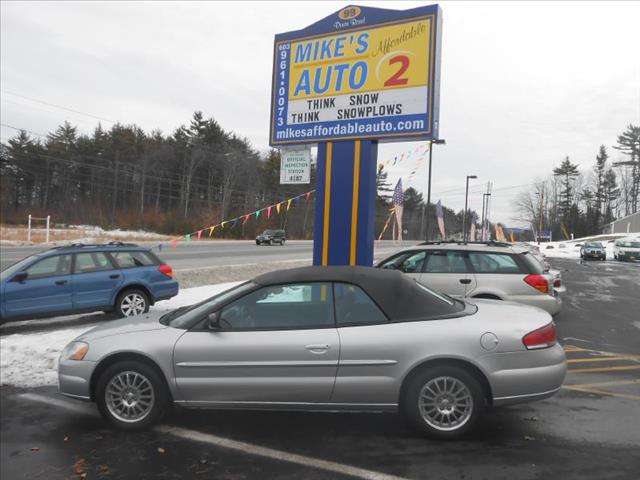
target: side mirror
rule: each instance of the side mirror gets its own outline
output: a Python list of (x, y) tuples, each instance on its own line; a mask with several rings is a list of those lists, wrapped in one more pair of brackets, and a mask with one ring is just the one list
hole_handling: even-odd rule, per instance
[(221, 329), (220, 323), (219, 312), (212, 312), (214, 313), (210, 313), (207, 317), (207, 325), (209, 330), (214, 331), (220, 331)]
[(22, 272), (18, 272), (12, 279), (13, 282), (22, 282), (27, 279), (28, 275), (28, 272), (24, 271), (20, 271)]

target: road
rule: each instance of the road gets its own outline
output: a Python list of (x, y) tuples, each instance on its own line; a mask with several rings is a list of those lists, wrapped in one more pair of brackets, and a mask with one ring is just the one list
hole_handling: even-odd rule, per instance
[[(312, 241), (296, 240), (287, 241), (284, 246), (257, 246), (254, 241), (233, 240), (227, 241), (203, 241), (181, 242), (176, 249), (172, 249), (169, 244), (165, 242), (159, 256), (177, 271), (207, 267), (253, 263), (305, 260), (312, 260)], [(0, 271), (23, 258), (46, 249), (40, 246), (4, 246), (0, 247)], [(398, 249), (403, 245), (410, 245), (418, 242), (404, 242), (396, 244), (390, 241), (381, 241), (375, 250), (377, 255), (384, 255)], [(156, 243), (144, 243), (144, 245), (155, 246), (154, 252), (159, 252)]]
[(240, 479), (341, 479), (354, 478), (386, 480), (417, 479), (611, 479), (636, 479), (640, 464), (640, 322), (638, 318), (640, 282), (640, 265), (550, 259), (553, 266), (561, 269), (569, 292), (561, 313), (554, 319), (569, 361), (569, 372), (561, 392), (544, 401), (490, 411), (475, 432), (463, 440), (452, 442), (433, 441), (412, 433), (395, 414), (292, 413), (274, 412), (179, 411), (169, 416), (159, 428), (138, 434), (112, 430), (96, 413), (95, 406), (60, 397), (53, 386), (27, 390), (2, 386), (0, 477), (10, 479), (57, 479), (78, 478), (119, 479), (171, 479), (175, 478)]

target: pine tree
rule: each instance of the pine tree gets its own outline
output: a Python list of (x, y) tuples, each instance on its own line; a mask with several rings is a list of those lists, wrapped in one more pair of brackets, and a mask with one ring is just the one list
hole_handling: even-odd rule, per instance
[(615, 172), (610, 167), (605, 174), (603, 182), (604, 202), (605, 209), (604, 216), (604, 224), (609, 223), (614, 219), (613, 210), (615, 201), (619, 198), (620, 190), (618, 186)]
[(640, 127), (630, 124), (624, 132), (618, 136), (617, 143), (619, 145), (612, 147), (629, 156), (629, 160), (614, 163), (614, 166), (624, 166), (631, 167), (631, 190), (628, 198), (630, 199), (630, 210), (628, 204), (626, 214), (631, 214), (638, 211), (638, 207), (640, 192)]
[(598, 213), (602, 213), (602, 210), (604, 202), (604, 195), (603, 188), (604, 178), (606, 171), (606, 164), (608, 157), (605, 146), (601, 145), (597, 156), (596, 157), (595, 176), (596, 174), (595, 183), (594, 199), (595, 201), (595, 209)]
[(577, 165), (571, 163), (568, 156), (567, 156), (560, 166), (554, 169), (553, 172), (554, 176), (559, 177), (562, 185), (562, 189), (560, 193), (560, 199), (558, 203), (559, 213), (567, 223), (570, 210), (573, 203), (573, 181), (579, 174)]
[(382, 164), (378, 168), (376, 179), (377, 197), (378, 203), (386, 203), (390, 200), (392, 196), (393, 188), (391, 188), (391, 185), (387, 179), (388, 173), (384, 170)]

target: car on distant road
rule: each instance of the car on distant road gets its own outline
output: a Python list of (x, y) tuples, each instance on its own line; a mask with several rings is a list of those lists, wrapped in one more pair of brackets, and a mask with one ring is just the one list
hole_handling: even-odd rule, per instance
[(606, 251), (604, 247), (601, 242), (595, 241), (585, 242), (583, 246), (580, 249), (580, 256), (582, 260), (597, 259), (597, 260), (606, 261)]
[(499, 242), (426, 242), (419, 245), (405, 249), (379, 262), (376, 267), (383, 269), (396, 269), (408, 274), (424, 285), (435, 290), (457, 298), (479, 298), (506, 301), (512, 301), (538, 307), (553, 315), (557, 314), (561, 309), (562, 299), (554, 287), (555, 280), (545, 270), (544, 265), (534, 258), (529, 249)]
[(105, 324), (79, 336), (64, 349), (59, 362), (59, 386), (61, 394), (95, 402), (105, 418), (120, 429), (132, 430), (153, 426), (172, 403), (189, 408), (323, 410), (399, 410), (417, 430), (441, 438), (453, 438), (471, 430), (486, 407), (516, 404), (550, 397), (560, 389), (566, 374), (565, 350), (557, 343), (555, 326), (550, 315), (539, 309), (513, 303), (455, 299), (435, 292), (398, 271), (360, 267), (306, 267), (267, 273), (199, 303), (164, 314), (155, 313)]
[(265, 244), (269, 245), (278, 244), (282, 246), (286, 241), (286, 235), (285, 230), (279, 230), (267, 229), (261, 234), (256, 237), (256, 245), (261, 245)]
[(177, 295), (179, 287), (173, 276), (172, 268), (160, 260), (149, 248), (127, 243), (114, 242), (107, 244), (96, 245), (76, 244), (52, 248), (28, 257), (0, 272), (0, 320), (4, 321), (55, 316), (96, 311), (115, 312), (122, 317), (136, 315), (147, 312), (154, 303)]
[(614, 246), (614, 259), (622, 261), (628, 260), (632, 261), (636, 260), (640, 260), (640, 238), (623, 238), (615, 241)]

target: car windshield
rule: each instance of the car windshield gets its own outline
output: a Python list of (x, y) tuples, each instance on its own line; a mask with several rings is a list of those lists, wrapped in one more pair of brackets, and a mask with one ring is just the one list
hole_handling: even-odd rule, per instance
[(192, 323), (203, 318), (203, 316), (214, 310), (228, 299), (238, 294), (249, 291), (255, 288), (256, 284), (252, 282), (247, 282), (215, 295), (205, 300), (190, 306), (181, 307), (166, 314), (160, 318), (160, 323), (176, 328), (186, 328), (190, 327)]
[(272, 235), (276, 232), (273, 230), (265, 230), (263, 233), (263, 235)]
[(16, 273), (21, 271), (33, 261), (37, 257), (33, 256), (30, 256), (23, 259), (4, 270), (0, 274), (0, 281), (6, 280), (12, 277)]
[(624, 247), (633, 248), (640, 248), (640, 242), (638, 241), (626, 241), (622, 243), (623, 248)]
[(590, 248), (602, 248), (602, 245), (598, 242), (589, 242), (585, 244), (585, 247)]

